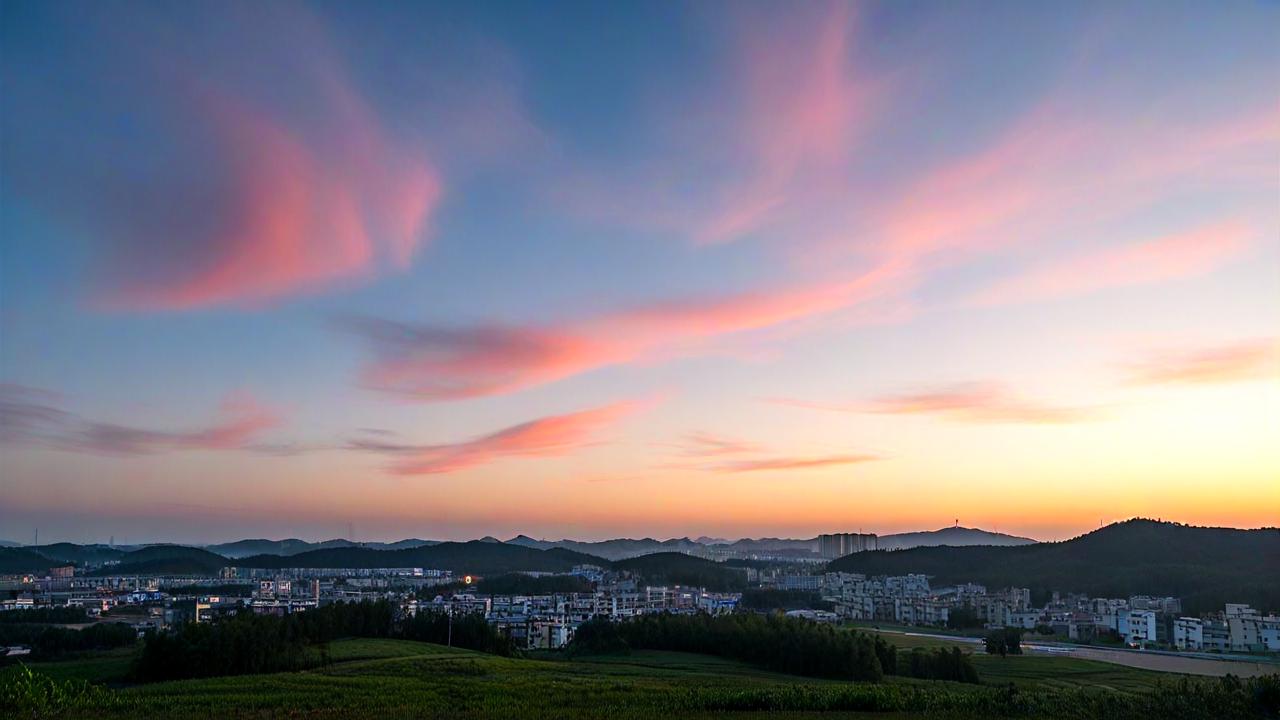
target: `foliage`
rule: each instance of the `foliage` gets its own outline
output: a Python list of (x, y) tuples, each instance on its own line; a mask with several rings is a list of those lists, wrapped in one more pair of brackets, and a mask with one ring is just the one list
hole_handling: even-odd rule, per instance
[(742, 598), (739, 607), (746, 609), (763, 610), (779, 610), (814, 609), (831, 610), (832, 603), (821, 599), (820, 593), (813, 591), (752, 588), (743, 591)]
[(947, 628), (955, 630), (960, 630), (983, 627), (984, 623), (979, 617), (975, 609), (970, 607), (963, 606), (950, 609), (947, 624)]
[(572, 656), (583, 655), (630, 655), (631, 647), (624, 638), (618, 623), (612, 621), (606, 617), (600, 616), (587, 621), (579, 625), (567, 652)]
[[(1280, 678), (1184, 680), (1129, 694), (1099, 688), (1000, 687), (921, 681), (870, 683), (818, 681), (769, 673), (728, 660), (693, 654), (638, 651), (632, 656), (556, 662), (509, 659), (404, 640), (336, 640), (333, 655), (347, 659), (309, 672), (187, 680), (102, 691), (93, 701), (66, 704), (43, 714), (64, 718), (288, 718), (468, 718), (521, 720), (599, 718), (638, 720), (661, 716), (712, 719), (727, 713), (760, 713), (781, 720), (816, 716), (844, 717), (853, 712), (892, 713), (892, 717), (1001, 718), (1039, 718), (1059, 720), (1244, 720), (1276, 716)], [(0, 717), (31, 717), (35, 712), (10, 710), (11, 684), (0, 674)], [(1066, 658), (1044, 657), (1048, 665)]]
[(1085, 593), (1099, 597), (1126, 597), (1134, 595), (1166, 595), (1182, 598), (1184, 612), (1194, 614), (1221, 609), (1226, 602), (1245, 602), (1263, 610), (1280, 608), (1280, 585), (1259, 574), (1257, 568), (1280, 566), (1280, 528), (1248, 530), (1197, 527), (1138, 519), (1115, 524), (1068, 541), (1009, 547), (924, 547), (893, 551), (858, 552), (830, 562), (828, 570), (880, 575), (927, 574), (940, 584), (975, 582), (991, 587), (1028, 587), (1036, 604), (1046, 601), (1053, 590)]
[(542, 550), (496, 542), (470, 541), (465, 543), (451, 542), (394, 550), (383, 550), (355, 547), (334, 548), (311, 550), (287, 556), (262, 554), (230, 561), (225, 564), (249, 568), (393, 568), (416, 567), (444, 569), (460, 574), (494, 575), (522, 571), (568, 572), (574, 565), (587, 564), (607, 566), (608, 562), (597, 557), (560, 548)]
[(557, 593), (589, 593), (593, 590), (591, 582), (579, 576), (571, 575), (532, 576), (521, 573), (510, 573), (494, 577), (481, 579), (475, 591), (491, 595), (543, 595)]
[(1021, 645), (1022, 629), (1007, 627), (994, 629), (988, 632), (984, 639), (986, 652), (990, 655), (998, 655), (1002, 657), (1009, 655), (1018, 655), (1022, 654)]
[(114, 704), (112, 694), (103, 688), (80, 681), (58, 681), (34, 672), (22, 663), (0, 671), (0, 713), (31, 718), (55, 717), (72, 710), (97, 709), (109, 707)]
[[(188, 623), (168, 632), (149, 632), (142, 652), (132, 671), (134, 679), (141, 681), (265, 673), (298, 670), (328, 663), (328, 643), (340, 637), (397, 638), (443, 643), (450, 642), (450, 618), (442, 611), (422, 611), (413, 617), (401, 617), (393, 604), (382, 600), (353, 603), (336, 603), (313, 610), (281, 616), (260, 615), (244, 610), (211, 623)], [(455, 615), (452, 620), (452, 645), (508, 656), (514, 651), (510, 642), (478, 615)]]
[(980, 682), (978, 673), (969, 655), (964, 653), (958, 647), (930, 649), (915, 648), (910, 651), (901, 653), (897, 660), (896, 666), (898, 675), (931, 680), (947, 680), (975, 684)]
[(31, 609), (0, 611), (0, 623), (30, 623), (53, 624), (72, 624), (85, 623), (90, 620), (83, 608), (73, 607), (43, 607)]
[(137, 643), (137, 633), (127, 624), (102, 622), (80, 629), (76, 629), (47, 625), (11, 623), (0, 624), (0, 645), (27, 645), (31, 647), (31, 659), (38, 660), (55, 658), (71, 653), (92, 650), (102, 650), (131, 645)]
[(414, 616), (406, 618), (398, 625), (395, 636), (401, 638), (455, 646), (502, 656), (511, 656), (516, 652), (512, 640), (498, 632), (480, 613), (454, 614), (452, 618), (445, 611), (429, 610), (420, 610)]
[(670, 584), (704, 588), (713, 591), (729, 591), (742, 590), (747, 586), (746, 573), (742, 570), (720, 563), (677, 552), (664, 552), (651, 554), (617, 561), (611, 564), (614, 570), (631, 572), (652, 585)]
[[(706, 614), (682, 615), (661, 613), (646, 615), (615, 623), (617, 634), (628, 648), (668, 650), (708, 654), (735, 659), (775, 671), (805, 676), (878, 681), (883, 673), (874, 642), (864, 634), (838, 630), (830, 626), (780, 615), (736, 614), (715, 616)], [(607, 634), (591, 632), (581, 643), (575, 635), (572, 651), (583, 651), (587, 642), (600, 643)]]

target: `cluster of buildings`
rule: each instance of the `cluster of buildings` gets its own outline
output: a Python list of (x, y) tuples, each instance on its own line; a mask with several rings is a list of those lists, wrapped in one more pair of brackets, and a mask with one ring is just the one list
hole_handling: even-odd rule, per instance
[[(689, 587), (644, 585), (627, 575), (584, 564), (570, 573), (588, 581), (591, 591), (521, 595), (486, 595), (473, 592), (471, 576), (459, 577), (448, 571), (419, 568), (345, 569), (224, 569), (217, 579), (155, 576), (81, 577), (71, 568), (57, 568), (43, 576), (0, 576), (0, 611), (41, 607), (80, 607), (88, 614), (134, 625), (140, 633), (181, 622), (205, 622), (223, 613), (244, 609), (279, 615), (302, 611), (329, 603), (381, 599), (396, 601), (407, 614), (428, 609), (452, 613), (479, 613), (524, 648), (559, 648), (571, 641), (575, 627), (593, 617), (624, 619), (648, 613), (721, 613), (737, 611), (742, 595)], [(967, 626), (1016, 627), (1070, 641), (1122, 643), (1131, 647), (1227, 652), (1280, 652), (1280, 617), (1262, 614), (1245, 604), (1227, 604), (1223, 611), (1196, 617), (1185, 616), (1177, 597), (1092, 598), (1084, 595), (1053, 595), (1048, 603), (1035, 608), (1028, 588), (992, 589), (970, 583), (934, 588), (924, 574), (870, 577), (854, 573), (804, 574), (804, 562), (766, 569), (742, 568), (748, 583), (761, 588), (815, 593), (829, 609), (799, 609), (788, 614), (823, 622), (858, 621), (941, 627), (963, 623)], [(821, 536), (822, 551), (842, 554), (875, 545), (875, 535), (849, 534)]]

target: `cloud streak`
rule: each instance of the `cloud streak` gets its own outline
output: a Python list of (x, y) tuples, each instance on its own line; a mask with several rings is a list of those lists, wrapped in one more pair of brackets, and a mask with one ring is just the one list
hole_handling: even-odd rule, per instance
[(772, 457), (736, 460), (711, 465), (704, 469), (718, 473), (740, 473), (815, 469), (862, 464), (882, 460), (880, 456), (867, 454), (845, 454), (841, 455), (786, 457)]
[(1156, 283), (1206, 273), (1237, 257), (1250, 247), (1256, 234), (1241, 222), (1228, 220), (1141, 242), (1106, 248), (1073, 256), (1029, 271), (1024, 274), (999, 282), (979, 292), (973, 299), (976, 304), (988, 305), (1038, 301), (1079, 295), (1106, 289)]
[(183, 450), (250, 450), (264, 432), (280, 425), (282, 420), (275, 412), (263, 406), (246, 393), (229, 395), (219, 408), (218, 419), (206, 427), (187, 431), (161, 431), (114, 423), (89, 420), (50, 404), (57, 401), (57, 395), (45, 391), (8, 384), (0, 387), (0, 440), (6, 444), (44, 446), (68, 451), (117, 456), (144, 455)]
[(1200, 385), (1230, 383), (1261, 379), (1280, 375), (1280, 352), (1275, 339), (1253, 339), (1212, 347), (1181, 350), (1151, 355), (1127, 366), (1127, 383), (1133, 385)]
[(771, 402), (799, 407), (831, 411), (899, 415), (935, 415), (952, 421), (972, 423), (1001, 423), (1038, 425), (1075, 423), (1097, 419), (1097, 408), (1056, 405), (1021, 397), (997, 383), (963, 383), (914, 392), (882, 396), (865, 402), (847, 403), (829, 403), (786, 398), (774, 398)]
[(825, 314), (881, 297), (891, 278), (884, 272), (871, 272), (853, 279), (798, 284), (774, 290), (652, 304), (559, 325), (545, 326), (482, 325), (463, 327), (421, 325), (374, 318), (344, 318), (337, 325), (363, 339), (372, 351), (372, 361), (362, 370), (362, 380), (368, 387), (423, 401), (449, 400), (510, 393), (604, 367), (638, 361), (692, 355), (707, 351), (706, 343), (731, 334), (759, 330)]
[(419, 475), (444, 474), (488, 464), (505, 458), (534, 458), (566, 455), (591, 443), (600, 432), (638, 409), (636, 402), (623, 402), (565, 414), (542, 417), (459, 443), (432, 445), (416, 445), (386, 442), (364, 438), (353, 439), (347, 444), (350, 449), (372, 452), (393, 457), (389, 472), (399, 475)]

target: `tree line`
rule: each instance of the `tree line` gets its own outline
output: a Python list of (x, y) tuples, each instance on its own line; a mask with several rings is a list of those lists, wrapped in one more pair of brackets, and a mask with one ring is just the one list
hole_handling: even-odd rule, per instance
[(132, 668), (132, 678), (143, 682), (188, 678), (294, 671), (328, 663), (328, 643), (344, 637), (408, 639), (443, 644), (451, 641), (454, 646), (508, 656), (514, 652), (514, 645), (479, 614), (453, 615), (452, 622), (445, 611), (423, 610), (408, 616), (386, 600), (352, 603), (336, 603), (316, 609), (282, 616), (257, 614), (245, 609), (211, 623), (188, 623), (164, 632), (148, 632), (142, 652)]
[(30, 660), (55, 659), (68, 654), (93, 650), (104, 650), (128, 646), (137, 643), (137, 632), (127, 624), (106, 622), (96, 623), (82, 629), (68, 628), (45, 624), (0, 622), (0, 646), (27, 646), (31, 648)]
[(43, 607), (27, 609), (0, 611), (0, 623), (28, 623), (51, 624), (76, 624), (89, 622), (89, 618), (84, 609), (77, 607)]
[(884, 674), (880, 657), (892, 653), (892, 645), (873, 639), (861, 633), (838, 630), (830, 626), (780, 615), (741, 614), (721, 615), (698, 614), (680, 615), (662, 613), (643, 615), (627, 621), (613, 622), (605, 618), (596, 618), (579, 626), (570, 647), (570, 653), (614, 653), (640, 649), (668, 650), (707, 654), (735, 659), (775, 671), (805, 676), (857, 680), (878, 681)]

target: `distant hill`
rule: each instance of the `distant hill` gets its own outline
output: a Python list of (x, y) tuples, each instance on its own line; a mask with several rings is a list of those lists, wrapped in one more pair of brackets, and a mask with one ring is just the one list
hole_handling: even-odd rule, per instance
[(62, 564), (23, 547), (0, 547), (0, 573), (10, 574), (43, 572), (55, 565)]
[(568, 540), (547, 541), (534, 539), (524, 535), (520, 535), (507, 541), (507, 544), (511, 544), (540, 549), (548, 549), (557, 547), (592, 555), (609, 560), (618, 560), (648, 554), (663, 552), (687, 552), (704, 550), (705, 546), (687, 538), (682, 538), (660, 541), (652, 538), (636, 539), (614, 539), (596, 542), (587, 542)]
[[(700, 553), (712, 547), (731, 550), (739, 553), (801, 558), (812, 558), (817, 554), (819, 541), (817, 537), (805, 539), (781, 538), (745, 538), (732, 541), (718, 538), (700, 537), (696, 541), (686, 537), (666, 540), (621, 538), (595, 542), (567, 540), (537, 540), (525, 535), (517, 535), (506, 543), (541, 549), (560, 547), (598, 556), (614, 561), (648, 554), (668, 552)], [(970, 528), (950, 527), (935, 531), (915, 532), (881, 536), (879, 542), (881, 549), (902, 549), (921, 546), (1019, 545), (1032, 543), (1036, 540)]]
[(456, 573), (488, 575), (525, 571), (564, 572), (579, 564), (608, 565), (601, 558), (561, 548), (542, 550), (497, 542), (477, 540), (463, 543), (449, 542), (397, 550), (381, 550), (351, 547), (308, 551), (289, 556), (259, 555), (237, 560), (235, 564), (240, 567), (269, 568), (301, 567), (312, 568), (342, 567), (355, 568), (398, 567), (418, 567), (450, 570)]
[(389, 543), (378, 542), (358, 543), (344, 539), (334, 539), (317, 542), (311, 542), (293, 538), (283, 540), (251, 539), (206, 546), (209, 551), (234, 559), (264, 554), (288, 556), (313, 550), (353, 547), (382, 550), (390, 550), (412, 548), (428, 545), (438, 544), (438, 541), (415, 539), (407, 539)]
[(646, 583), (656, 585), (680, 585), (700, 587), (715, 591), (742, 590), (746, 585), (746, 574), (741, 569), (681, 553), (668, 552), (649, 554), (614, 562), (611, 567), (617, 571), (629, 571), (641, 577)]
[(913, 532), (880, 536), (877, 541), (879, 550), (897, 550), (918, 547), (944, 546), (960, 547), (982, 545), (1011, 546), (1034, 544), (1036, 540), (978, 529), (955, 526), (933, 531)]
[(27, 549), (35, 551), (48, 558), (69, 564), (100, 563), (112, 560), (117, 560), (126, 554), (124, 550), (116, 549), (109, 546), (100, 544), (80, 545), (69, 543), (56, 543), (52, 544), (28, 547)]
[(993, 588), (1014, 586), (1030, 588), (1036, 601), (1043, 601), (1052, 591), (1081, 592), (1096, 597), (1126, 597), (1137, 594), (1181, 597), (1187, 613), (1220, 610), (1226, 602), (1245, 602), (1263, 610), (1280, 609), (1280, 584), (1274, 579), (1280, 564), (1280, 529), (1246, 530), (1187, 526), (1174, 523), (1137, 519), (1115, 524), (1067, 541), (1016, 546), (922, 547), (904, 550), (855, 553), (830, 562), (829, 570), (881, 575), (921, 573), (931, 576), (936, 586), (975, 581)]
[(118, 564), (103, 567), (91, 574), (98, 575), (130, 575), (134, 574), (181, 575), (194, 575), (215, 576), (222, 567), (232, 564), (227, 558), (200, 548), (175, 545), (152, 545), (121, 555)]

